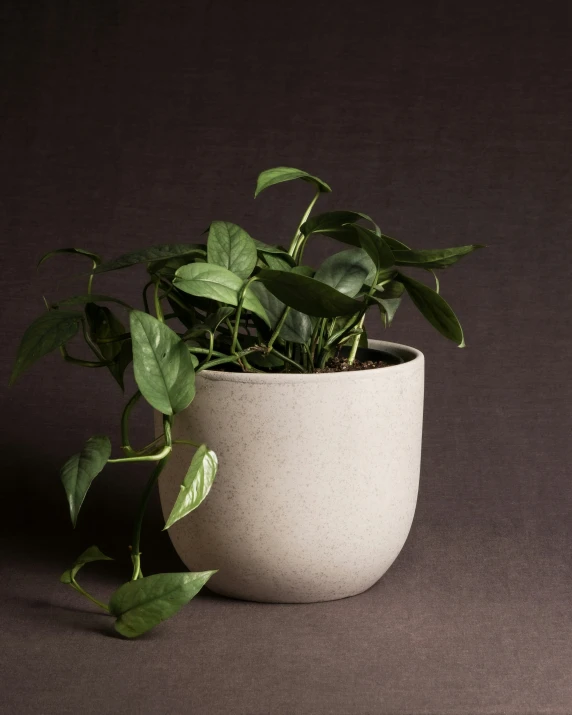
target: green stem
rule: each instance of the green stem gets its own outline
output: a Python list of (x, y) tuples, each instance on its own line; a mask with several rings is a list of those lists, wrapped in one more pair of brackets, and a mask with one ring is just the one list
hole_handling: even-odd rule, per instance
[(141, 393), (138, 389), (127, 403), (122, 413), (121, 420), (121, 427), (122, 449), (129, 456), (133, 456), (134, 452), (130, 443), (128, 431), (128, 424), (130, 415), (133, 408), (141, 397)]
[(72, 587), (88, 599), (93, 603), (104, 610), (109, 613), (110, 611), (109, 607), (94, 597), (86, 591), (72, 578), (71, 583)]
[(298, 371), (303, 373), (306, 372), (302, 366), (294, 360), (280, 352), (275, 347), (270, 350), (278, 357), (283, 360), (287, 363), (295, 367)]
[(257, 348), (250, 348), (235, 354), (231, 356), (227, 356), (217, 359), (210, 361), (210, 362), (201, 364), (196, 370), (196, 373), (206, 369), (210, 369), (219, 365), (231, 362), (237, 362), (241, 359), (246, 357), (245, 356), (251, 353), (261, 351)]
[[(361, 336), (361, 333), (357, 333), (353, 340), (353, 341), (348, 359), (348, 364), (351, 365), (355, 360), (355, 359)], [(362, 330), (365, 318), (365, 313), (361, 318), (359, 322), (357, 327)]]
[[(141, 556), (140, 547), (141, 533), (143, 520), (150, 497), (162, 471), (166, 465), (169, 457), (169, 452), (158, 463), (152, 473), (143, 491), (135, 521), (131, 549), (131, 554), (133, 565), (132, 581), (136, 580), (142, 576), (141, 569)], [(171, 446), (171, 435), (172, 417), (164, 416), (164, 420), (165, 437), (170, 450)]]
[(278, 337), (284, 324), (289, 312), (290, 308), (289, 306), (286, 306), (283, 311), (281, 316), (276, 325), (273, 333), (268, 343), (267, 347), (268, 351), (272, 350), (272, 347), (275, 341)]
[(164, 318), (159, 295), (160, 284), (158, 280), (154, 284), (154, 304), (156, 316), (159, 321), (164, 322)]
[(232, 335), (231, 352), (235, 354), (238, 340), (238, 333), (240, 325), (240, 319), (246, 292), (251, 283), (256, 280), (256, 276), (253, 276), (245, 283), (241, 289), (238, 299), (237, 309), (235, 315), (235, 321)]
[(161, 451), (155, 454), (138, 456), (134, 456), (114, 459), (108, 459), (106, 463), (122, 463), (147, 462), (160, 461), (169, 455), (172, 450), (171, 444), (166, 444)]
[(317, 189), (316, 193), (301, 220), (299, 224), (290, 246), (289, 253), (292, 257), (296, 258), (296, 254), (299, 248), (299, 240), (301, 236), (300, 230), (302, 225), (306, 222), (315, 204), (321, 193), (319, 189)]
[(195, 442), (191, 440), (173, 440), (172, 444), (187, 445), (192, 446), (197, 448), (201, 446), (200, 443)]

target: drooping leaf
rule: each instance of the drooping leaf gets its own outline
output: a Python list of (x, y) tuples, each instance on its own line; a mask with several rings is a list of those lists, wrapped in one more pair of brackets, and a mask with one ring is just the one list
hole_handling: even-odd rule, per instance
[(123, 255), (111, 261), (99, 265), (95, 271), (96, 274), (121, 269), (135, 265), (145, 263), (171, 258), (175, 258), (184, 255), (189, 255), (204, 256), (204, 250), (198, 246), (190, 244), (168, 244), (166, 245), (156, 246)]
[(258, 177), (255, 194), (255, 198), (264, 190), (269, 187), (276, 184), (296, 179), (300, 179), (312, 183), (322, 192), (331, 192), (330, 186), (317, 177), (311, 175), (304, 171), (288, 167), (277, 167), (262, 172)]
[[(309, 342), (312, 334), (312, 323), (309, 316), (296, 310), (290, 309), (280, 333), (280, 337), (286, 341), (301, 344), (305, 344)], [(266, 311), (270, 321), (270, 327), (274, 329), (282, 315), (285, 308), (285, 304), (273, 295), (261, 282), (257, 281), (252, 284), (251, 289), (256, 294)], [(251, 355), (249, 360), (255, 355)]]
[[(237, 306), (240, 291), (243, 285), (243, 281), (229, 270), (220, 266), (208, 264), (191, 264), (178, 268), (174, 281), (178, 289), (195, 296), (204, 297), (230, 305)], [(269, 324), (269, 320), (266, 311), (250, 287), (246, 292), (243, 306), (253, 312)]]
[(195, 392), (195, 374), (192, 359), (185, 344), (175, 332), (162, 322), (143, 312), (131, 311), (130, 322), (133, 350), (134, 372), (136, 382), (143, 396), (155, 409), (166, 415), (176, 414), (186, 408), (193, 399)]
[(103, 469), (111, 454), (111, 444), (109, 438), (105, 436), (94, 436), (87, 441), (80, 453), (76, 454), (69, 458), (62, 468), (60, 474), (67, 496), (72, 524), (75, 527), (80, 509), (91, 483)]
[(375, 269), (375, 265), (364, 250), (360, 248), (356, 248), (339, 252), (327, 258), (318, 269), (315, 274), (315, 279), (326, 284), (351, 297), (355, 297), (360, 291), (369, 274)]
[(164, 529), (168, 529), (176, 522), (187, 515), (199, 506), (209, 493), (215, 478), (218, 465), (218, 461), (215, 453), (204, 444), (196, 450), (182, 484), (181, 489), (165, 525)]
[(394, 260), (392, 250), (382, 237), (377, 235), (375, 232), (354, 223), (353, 228), (357, 235), (362, 248), (365, 250), (375, 265), (378, 271), (390, 269), (394, 264)]
[(71, 568), (65, 571), (60, 578), (61, 583), (71, 584), (80, 569), (86, 564), (91, 562), (105, 560), (110, 561), (114, 559), (105, 555), (101, 551), (97, 546), (91, 546), (77, 558)]
[(398, 280), (403, 283), (408, 294), (423, 316), (445, 337), (457, 343), (459, 347), (465, 347), (465, 343), (462, 328), (454, 312), (442, 296), (424, 284), (400, 273), (398, 273)]
[(83, 294), (81, 295), (73, 296), (56, 302), (52, 305), (59, 307), (65, 307), (75, 305), (83, 305), (96, 302), (98, 303), (105, 302), (111, 302), (122, 306), (128, 309), (132, 309), (129, 304), (119, 299), (110, 296), (98, 294)]
[(126, 583), (116, 590), (109, 602), (110, 612), (117, 618), (115, 627), (118, 632), (128, 638), (136, 637), (146, 632), (176, 613), (194, 597), (216, 571), (207, 571), (192, 573), (173, 573), (157, 574)]
[(396, 265), (433, 269), (445, 268), (455, 263), (463, 257), (485, 246), (481, 244), (474, 244), (444, 249), (424, 250), (394, 250), (394, 256)]
[(38, 268), (47, 260), (57, 255), (64, 254), (73, 254), (89, 258), (92, 262), (94, 267), (100, 264), (102, 260), (99, 255), (80, 248), (63, 248), (51, 251), (43, 255), (37, 263)]
[(27, 328), (20, 343), (9, 383), (14, 384), (18, 377), (40, 358), (63, 345), (75, 336), (81, 323), (82, 317), (80, 313), (68, 311), (50, 310), (39, 317)]
[(379, 307), (385, 327), (388, 327), (392, 322), (396, 312), (401, 302), (401, 297), (395, 298), (382, 298), (378, 296), (372, 296), (371, 299), (377, 303)]
[(363, 306), (363, 304), (347, 296), (326, 284), (309, 277), (291, 272), (263, 270), (256, 276), (268, 289), (275, 296), (284, 303), (297, 310), (310, 316), (319, 317), (334, 317), (353, 314), (359, 312)]
[(251, 274), (256, 264), (257, 258), (257, 250), (254, 241), (246, 231), (236, 224), (222, 221), (213, 221), (210, 227), (207, 246), (208, 263), (224, 267), (243, 279), (247, 279)]

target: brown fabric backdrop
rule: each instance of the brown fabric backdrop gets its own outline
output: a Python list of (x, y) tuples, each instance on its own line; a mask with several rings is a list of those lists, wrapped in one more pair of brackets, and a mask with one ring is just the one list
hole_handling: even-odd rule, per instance
[[(136, 643), (109, 637), (109, 622), (56, 582), (60, 572), (85, 546), (95, 543), (121, 557), (143, 470), (115, 468), (95, 483), (75, 533), (68, 527), (65, 502), (57, 472), (62, 463), (90, 434), (109, 431), (109, 414), (116, 424), (123, 398), (107, 375), (66, 366), (54, 356), (43, 361), (2, 397), (2, 663), (5, 682), (0, 710), (7, 713), (168, 713), (318, 715), (572, 714), (570, 404), (570, 151), (572, 147), (570, 29), (567, 3), (467, 2), (384, 3), (380, 2), (84, 2), (8, 3), (3, 8), (4, 130), (2, 134), (2, 364), (4, 385), (24, 326), (42, 311), (41, 293), (54, 298), (80, 285), (69, 278), (79, 266), (62, 258), (36, 273), (34, 262), (46, 250), (75, 244), (111, 256), (149, 244), (194, 240), (212, 219), (232, 220), (262, 239), (277, 243), (288, 237), (310, 198), (304, 185), (285, 185), (251, 200), (258, 171), (280, 164), (304, 168), (331, 183), (335, 193), (321, 200), (321, 208), (356, 208), (373, 215), (387, 233), (421, 248), (483, 242), (491, 245), (443, 275), (442, 288), (463, 321), (469, 348), (460, 351), (436, 334), (409, 305), (403, 308), (386, 337), (422, 348), (427, 358), (426, 414), (421, 489), (412, 535), (395, 565), (371, 591), (350, 600), (310, 606), (264, 606), (203, 595), (174, 620)], [(156, 502), (143, 535), (151, 570), (182, 568), (160, 526)], [(140, 272), (102, 277), (99, 288), (137, 301)], [(93, 568), (86, 582), (106, 594), (118, 583), (118, 571)], [(150, 432), (149, 419), (137, 412), (135, 438)], [(314, 258), (333, 248), (325, 240), (314, 249)]]

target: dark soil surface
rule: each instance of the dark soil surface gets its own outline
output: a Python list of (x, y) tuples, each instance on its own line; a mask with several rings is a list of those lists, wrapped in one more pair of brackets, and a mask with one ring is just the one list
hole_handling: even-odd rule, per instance
[(391, 364), (382, 360), (378, 361), (371, 361), (373, 360), (361, 361), (356, 359), (351, 365), (348, 362), (347, 358), (331, 358), (327, 363), (325, 367), (314, 371), (317, 373), (332, 373), (348, 371), (357, 371), (381, 368), (389, 366)]

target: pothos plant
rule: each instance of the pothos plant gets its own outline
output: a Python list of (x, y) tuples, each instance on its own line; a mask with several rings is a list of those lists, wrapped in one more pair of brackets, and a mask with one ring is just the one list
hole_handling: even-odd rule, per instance
[[(109, 559), (94, 545), (82, 554), (60, 579), (116, 618), (114, 627), (126, 637), (137, 637), (170, 616), (192, 599), (215, 572), (144, 574), (141, 563), (141, 529), (146, 508), (161, 473), (175, 449), (195, 449), (180, 491), (163, 528), (167, 529), (198, 507), (210, 491), (217, 469), (217, 456), (204, 444), (172, 438), (175, 416), (190, 405), (195, 394), (195, 374), (210, 369), (264, 372), (310, 373), (322, 368), (343, 349), (351, 366), (360, 346), (368, 346), (364, 320), (369, 309), (377, 310), (385, 327), (391, 324), (404, 294), (409, 296), (421, 313), (441, 334), (464, 347), (463, 329), (450, 306), (440, 294), (436, 271), (443, 270), (481, 246), (467, 245), (445, 249), (417, 250), (384, 234), (370, 216), (356, 211), (334, 211), (310, 215), (319, 197), (332, 190), (323, 180), (297, 169), (280, 167), (261, 172), (254, 196), (276, 184), (300, 178), (316, 191), (288, 246), (271, 245), (252, 238), (241, 226), (225, 221), (212, 221), (205, 242), (153, 246), (106, 262), (97, 254), (78, 248), (62, 248), (44, 255), (39, 263), (65, 252), (92, 261), (85, 294), (46, 304), (47, 310), (28, 327), (21, 341), (11, 378), (12, 383), (40, 357), (58, 349), (66, 362), (88, 368), (106, 368), (122, 390), (126, 372), (132, 366), (137, 390), (125, 405), (121, 419), (121, 456), (113, 458), (109, 436), (94, 436), (62, 466), (61, 475), (74, 528), (90, 485), (108, 463), (149, 463), (155, 465), (142, 491), (130, 546), (132, 575), (104, 604), (78, 584), (78, 571), (89, 562)], [(121, 299), (95, 292), (93, 284), (101, 274), (141, 264), (146, 266), (148, 276), (142, 290), (143, 311), (134, 308)], [(133, 448), (128, 434), (131, 410), (141, 398), (162, 415), (162, 432), (157, 439), (140, 449)], [(319, 234), (350, 246), (329, 256), (316, 268), (303, 262), (307, 243)], [(71, 354), (69, 344), (79, 332), (92, 354), (91, 360)], [(434, 277), (434, 289), (403, 272), (403, 268), (421, 269)], [(110, 303), (128, 314), (129, 329), (112, 309)]]

